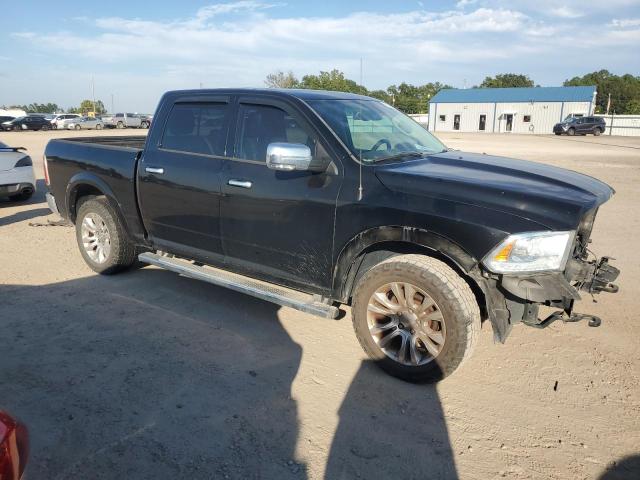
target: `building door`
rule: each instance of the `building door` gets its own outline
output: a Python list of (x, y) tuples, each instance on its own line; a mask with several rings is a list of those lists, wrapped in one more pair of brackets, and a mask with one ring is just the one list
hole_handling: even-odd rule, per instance
[(505, 114), (505, 130), (506, 132), (510, 132), (512, 131), (513, 123), (513, 114)]
[(479, 120), (479, 130), (481, 131), (485, 131), (486, 127), (486, 115), (482, 114), (484, 115), (480, 115)]
[(456, 130), (460, 130), (460, 121), (461, 115), (459, 114), (454, 114), (453, 129)]

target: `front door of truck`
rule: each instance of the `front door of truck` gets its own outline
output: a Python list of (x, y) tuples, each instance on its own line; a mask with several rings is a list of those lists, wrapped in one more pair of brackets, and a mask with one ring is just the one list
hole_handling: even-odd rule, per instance
[(328, 156), (315, 130), (294, 107), (284, 102), (258, 96), (240, 98), (237, 107), (237, 116), (235, 124), (234, 158), (225, 162), (222, 175), (221, 227), (224, 251), (228, 262), (234, 269), (268, 281), (284, 280), (289, 285), (325, 291), (331, 286), (333, 236), (336, 204), (341, 178), (340, 166), (334, 162), (325, 172), (316, 173), (305, 171), (275, 171), (266, 166), (266, 150), (269, 143), (280, 142), (307, 144), (315, 156)]
[(158, 118), (167, 118), (165, 124), (155, 128), (163, 128), (162, 134), (151, 138), (143, 156), (138, 166), (138, 193), (141, 211), (145, 227), (155, 247), (174, 253), (178, 253), (197, 259), (219, 261), (223, 259), (219, 217), (220, 211), (221, 182), (220, 175), (224, 161), (231, 107), (229, 96), (196, 96), (179, 99), (174, 103), (165, 107), (166, 111)]

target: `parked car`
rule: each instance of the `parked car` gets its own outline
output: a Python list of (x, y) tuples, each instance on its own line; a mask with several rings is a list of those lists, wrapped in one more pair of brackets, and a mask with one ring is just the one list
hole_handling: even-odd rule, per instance
[[(516, 323), (542, 328), (555, 320), (588, 319), (596, 327), (599, 319), (572, 312), (580, 290), (592, 293), (617, 291), (617, 271), (605, 257), (591, 261), (589, 240), (598, 208), (613, 196), (613, 189), (595, 178), (544, 164), (451, 150), (410, 118), (381, 101), (353, 94), (299, 90), (224, 89), (169, 92), (163, 96), (146, 142), (144, 137), (50, 140), (45, 151), (49, 207), (75, 224), (79, 250), (86, 263), (97, 272), (110, 275), (140, 261), (319, 316), (338, 318), (340, 304), (350, 304), (355, 332), (365, 352), (389, 373), (408, 381), (436, 381), (453, 372), (471, 352), (479, 334), (481, 314), (491, 322), (496, 338), (503, 343)], [(537, 316), (541, 305), (558, 308), (563, 311), (541, 321)]]
[(589, 116), (587, 117), (568, 117), (562, 122), (555, 125), (553, 130), (556, 135), (566, 134), (571, 136), (576, 135), (583, 135), (592, 134), (596, 136), (600, 135), (605, 131), (606, 125), (604, 118)]
[(60, 125), (63, 121), (68, 120), (73, 120), (81, 117), (77, 114), (56, 114), (50, 121), (51, 124), (54, 129), (60, 128)]
[(103, 121), (105, 127), (112, 128), (120, 128), (118, 129), (135, 127), (136, 128), (148, 128), (148, 122), (142, 120), (139, 115), (131, 113), (117, 113), (114, 115), (108, 115), (102, 116)]
[(69, 123), (65, 122), (65, 128), (78, 130), (85, 129), (94, 129), (99, 130), (103, 129), (104, 125), (100, 118), (84, 117), (79, 118), (73, 119), (68, 122)]
[(51, 123), (45, 119), (43, 115), (28, 115), (26, 116), (16, 118), (8, 122), (4, 122), (2, 125), (2, 129), (7, 131), (11, 130), (15, 131), (30, 130), (51, 130)]
[(0, 410), (0, 480), (20, 480), (23, 476), (27, 462), (29, 453), (29, 441), (27, 428), (21, 423), (14, 419), (6, 413)]
[(20, 147), (10, 147), (0, 141), (0, 197), (8, 197), (12, 200), (23, 201), (27, 200), (32, 196), (36, 189), (36, 181), (31, 157), (25, 153), (24, 148)]

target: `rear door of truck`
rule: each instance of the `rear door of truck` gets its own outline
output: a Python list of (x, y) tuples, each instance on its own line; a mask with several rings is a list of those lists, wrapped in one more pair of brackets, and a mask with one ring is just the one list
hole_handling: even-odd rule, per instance
[(163, 124), (157, 123), (138, 166), (138, 196), (143, 222), (155, 247), (198, 259), (211, 259), (221, 261), (223, 257), (220, 230), (221, 169), (225, 160), (225, 152), (231, 112), (231, 97), (227, 95), (186, 95), (174, 99), (163, 106), (158, 118)]

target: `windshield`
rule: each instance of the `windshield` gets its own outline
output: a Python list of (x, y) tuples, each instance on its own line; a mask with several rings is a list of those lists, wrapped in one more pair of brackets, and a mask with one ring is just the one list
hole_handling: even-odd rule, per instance
[(308, 102), (311, 106), (326, 122), (356, 157), (367, 163), (410, 154), (427, 154), (444, 152), (446, 148), (441, 142), (414, 121), (394, 108), (380, 101), (373, 100), (312, 100)]

